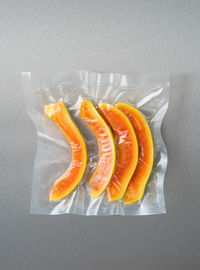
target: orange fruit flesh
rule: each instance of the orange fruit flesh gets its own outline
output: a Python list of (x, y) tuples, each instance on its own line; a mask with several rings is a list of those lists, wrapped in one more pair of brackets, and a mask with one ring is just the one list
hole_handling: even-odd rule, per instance
[(113, 175), (107, 188), (107, 197), (108, 201), (120, 200), (124, 195), (129, 182), (133, 174), (137, 164), (138, 158), (138, 146), (136, 136), (133, 128), (128, 118), (124, 113), (114, 106), (106, 103), (99, 104), (99, 109), (103, 117), (108, 124), (111, 128), (114, 134), (117, 141), (117, 156), (116, 167)]
[(125, 113), (130, 120), (132, 124), (135, 131), (138, 143), (139, 148), (139, 152), (138, 163), (134, 173), (130, 181), (126, 191), (125, 196), (124, 203), (127, 204), (135, 202), (140, 200), (143, 196), (146, 184), (149, 178), (150, 174), (152, 170), (153, 162), (153, 141), (150, 129), (146, 120), (142, 114), (135, 108), (130, 105), (123, 103), (119, 103), (115, 105), (115, 106)]

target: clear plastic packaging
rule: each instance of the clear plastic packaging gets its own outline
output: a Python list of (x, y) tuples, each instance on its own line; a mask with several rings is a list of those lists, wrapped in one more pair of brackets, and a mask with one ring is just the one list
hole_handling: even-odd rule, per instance
[[(39, 73), (22, 72), (22, 78), (26, 108), (29, 115), (35, 124), (37, 132), (37, 148), (34, 166), (31, 203), (31, 214), (47, 214), (51, 215), (69, 213), (88, 215), (141, 215), (166, 213), (163, 186), (165, 173), (167, 165), (167, 151), (161, 136), (161, 124), (168, 107), (168, 99), (169, 79), (167, 74), (131, 75), (108, 73), (99, 73), (88, 71), (76, 71), (74, 72), (45, 73), (37, 74)], [(143, 198), (137, 202), (125, 205), (123, 199), (114, 201), (107, 201), (106, 191), (97, 197), (91, 197), (88, 182), (97, 167), (99, 156), (98, 146), (96, 137), (80, 116), (80, 110), (81, 102), (86, 99), (92, 101), (96, 107), (101, 103), (108, 103), (114, 105), (117, 103), (126, 103), (131, 105), (138, 109), (145, 117), (150, 127), (153, 140), (154, 152), (154, 159), (152, 171), (146, 186)], [(49, 193), (53, 184), (66, 170), (70, 164), (72, 159), (72, 150), (69, 142), (65, 137), (63, 133), (55, 123), (46, 117), (44, 113), (44, 107), (50, 103), (64, 102), (74, 122), (80, 131), (87, 145), (87, 165), (83, 177), (74, 190), (65, 197), (59, 200), (49, 201)]]

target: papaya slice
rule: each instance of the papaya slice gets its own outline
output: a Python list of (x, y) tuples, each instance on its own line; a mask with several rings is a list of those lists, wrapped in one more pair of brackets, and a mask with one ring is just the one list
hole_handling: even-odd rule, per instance
[(115, 106), (126, 114), (130, 120), (132, 124), (135, 131), (138, 142), (139, 150), (139, 154), (138, 163), (135, 171), (130, 181), (125, 194), (125, 198), (124, 203), (127, 204), (135, 202), (140, 200), (143, 196), (146, 184), (149, 178), (150, 174), (152, 170), (153, 162), (153, 141), (150, 129), (148, 124), (146, 120), (140, 111), (130, 105), (123, 103), (119, 103), (115, 105)]
[(117, 144), (117, 149), (118, 151), (117, 156), (116, 167), (113, 175), (107, 188), (107, 200), (110, 201), (120, 200), (124, 195), (127, 188), (129, 182), (135, 170), (137, 164), (138, 158), (138, 148), (137, 139), (133, 128), (127, 116), (120, 110), (114, 106), (106, 103), (99, 104), (99, 109), (103, 117), (108, 124), (111, 128), (116, 138)]
[(84, 121), (90, 128), (96, 136), (98, 142), (99, 154), (99, 158), (97, 166), (90, 180), (89, 179), (90, 195), (92, 197), (96, 197), (100, 195), (104, 191), (108, 184), (112, 176), (115, 167), (116, 157), (116, 151), (114, 139), (111, 130), (98, 112), (90, 100), (83, 100), (81, 104), (79, 113), (81, 117)]
[(66, 171), (57, 179), (51, 188), (49, 198), (50, 201), (61, 199), (70, 193), (77, 185), (82, 178), (86, 167), (87, 160), (87, 156), (86, 145), (82, 136), (79, 130), (74, 123), (71, 118), (64, 103), (60, 102), (59, 103), (51, 104), (45, 106), (44, 111), (45, 115), (49, 118), (53, 120), (62, 131), (71, 145), (72, 153), (72, 160), (70, 165)]

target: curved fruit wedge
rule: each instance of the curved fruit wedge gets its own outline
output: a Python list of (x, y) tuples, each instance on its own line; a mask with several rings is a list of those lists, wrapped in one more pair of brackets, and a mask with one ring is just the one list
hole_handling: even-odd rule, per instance
[(125, 114), (120, 110), (114, 106), (106, 103), (99, 104), (99, 109), (101, 113), (106, 121), (111, 127), (116, 138), (117, 142), (117, 147), (118, 151), (117, 160), (115, 171), (107, 188), (107, 197), (108, 201), (113, 201), (121, 199), (124, 195), (127, 188), (129, 182), (133, 174), (137, 164), (138, 158), (138, 148), (137, 139), (133, 128), (129, 120)]
[(96, 197), (100, 195), (104, 191), (110, 180), (113, 173), (115, 167), (116, 157), (116, 152), (114, 139), (111, 130), (98, 112), (95, 108), (91, 101), (87, 100), (83, 100), (81, 104), (80, 111), (80, 115), (85, 122), (89, 126), (96, 136), (97, 138), (99, 150), (99, 158), (97, 166), (94, 173), (91, 178), (89, 182), (90, 190), (90, 194), (92, 197)]
[(72, 160), (70, 165), (64, 174), (59, 177), (55, 182), (51, 188), (49, 199), (51, 201), (60, 199), (64, 197), (70, 193), (74, 189), (81, 179), (84, 173), (86, 166), (87, 161), (87, 157), (86, 146), (83, 138), (80, 132), (76, 126), (73, 122), (68, 112), (64, 103), (60, 102), (59, 103), (51, 104), (45, 106), (44, 112), (46, 116), (54, 121), (62, 131), (68, 140), (71, 146), (72, 152)]
[(135, 171), (132, 177), (125, 194), (125, 201), (124, 199), (125, 204), (136, 202), (142, 198), (144, 193), (145, 187), (151, 172), (153, 164), (153, 142), (151, 132), (147, 122), (143, 115), (135, 108), (130, 105), (123, 103), (119, 103), (115, 105), (115, 106), (125, 113), (128, 117), (134, 128), (137, 137), (139, 149), (139, 157), (137, 166)]

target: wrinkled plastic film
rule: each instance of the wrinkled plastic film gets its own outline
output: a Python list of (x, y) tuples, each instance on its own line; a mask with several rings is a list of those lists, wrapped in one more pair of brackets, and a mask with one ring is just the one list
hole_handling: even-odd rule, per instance
[[(134, 76), (109, 73), (98, 73), (86, 71), (79, 71), (75, 72), (65, 72), (53, 74), (47, 73), (38, 74), (26, 72), (22, 74), (23, 85), (25, 96), (26, 108), (36, 127), (37, 133), (37, 148), (34, 166), (31, 205), (31, 213), (38, 214), (58, 214), (71, 213), (87, 215), (139, 215), (165, 213), (165, 207), (163, 187), (164, 177), (167, 165), (167, 151), (162, 139), (160, 130), (162, 121), (167, 109), (168, 103), (168, 95), (169, 81), (167, 75), (140, 75)], [(98, 164), (101, 162), (107, 163), (106, 156), (112, 155), (111, 149), (107, 149), (108, 142), (105, 141), (109, 133), (102, 131), (96, 135), (87, 122), (87, 117), (80, 117), (80, 107), (83, 100), (91, 100), (97, 109), (99, 103), (107, 103), (114, 105), (117, 103), (126, 103), (131, 105), (138, 109), (145, 117), (149, 125), (153, 139), (154, 153), (154, 158), (153, 167), (141, 201), (125, 205), (123, 199), (115, 201), (108, 201), (106, 189), (97, 197), (90, 197), (91, 187), (90, 180), (97, 169)], [(83, 176), (73, 191), (63, 198), (55, 201), (49, 201), (49, 193), (56, 179), (63, 175), (69, 167), (72, 161), (73, 150), (63, 131), (51, 120), (44, 115), (44, 108), (47, 104), (64, 102), (73, 121), (80, 131), (87, 146), (87, 166)], [(115, 140), (115, 144), (119, 143), (127, 136), (121, 133), (121, 139), (117, 141)], [(105, 152), (104, 158), (100, 162), (101, 151)], [(139, 159), (145, 167), (145, 160), (138, 156)]]

